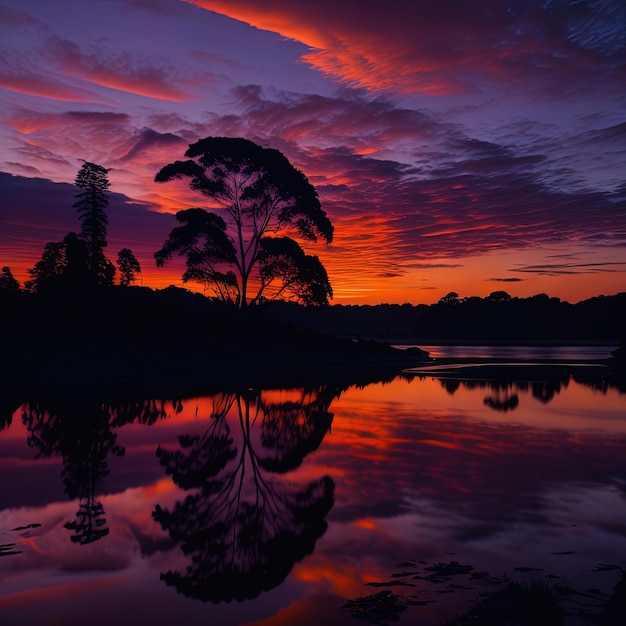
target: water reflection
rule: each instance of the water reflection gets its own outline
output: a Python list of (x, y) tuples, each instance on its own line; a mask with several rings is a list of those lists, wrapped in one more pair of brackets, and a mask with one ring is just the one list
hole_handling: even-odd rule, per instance
[(460, 388), (473, 389), (489, 389), (492, 393), (486, 396), (483, 401), (484, 405), (497, 411), (505, 412), (515, 410), (519, 405), (519, 393), (525, 393), (530, 390), (532, 397), (544, 404), (549, 403), (562, 389), (566, 389), (569, 383), (569, 378), (564, 376), (562, 380), (534, 381), (518, 381), (484, 380), (453, 378), (440, 378), (439, 382), (449, 395), (453, 396)]
[(107, 455), (124, 456), (125, 449), (117, 444), (117, 435), (112, 429), (109, 410), (100, 403), (90, 398), (80, 403), (73, 398), (51, 398), (46, 402), (32, 402), (23, 407), (22, 420), (28, 432), (28, 446), (37, 450), (36, 458), (49, 457), (55, 454), (61, 454), (63, 461), (62, 479), (66, 493), (70, 499), (78, 499), (79, 504), (75, 520), (66, 523), (64, 527), (73, 532), (71, 541), (85, 545), (94, 542), (106, 536), (109, 532), (102, 503), (96, 499), (95, 492), (98, 481), (109, 474), (107, 463)]
[[(52, 394), (37, 399), (22, 406), (22, 422), (28, 433), (27, 445), (36, 450), (35, 458), (47, 458), (58, 455), (62, 457), (63, 468), (61, 474), (65, 492), (69, 498), (79, 500), (75, 519), (64, 524), (65, 528), (72, 531), (71, 541), (83, 545), (92, 543), (109, 535), (109, 530), (103, 505), (96, 497), (97, 486), (109, 473), (108, 456), (123, 457), (126, 449), (117, 443), (117, 428), (133, 422), (151, 424), (168, 415), (167, 407), (168, 401), (151, 399), (138, 401), (112, 403), (102, 401), (99, 395), (87, 394)], [(180, 401), (172, 401), (175, 411), (180, 405)]]
[[(522, 581), (547, 575), (580, 591), (594, 588), (610, 595), (626, 565), (625, 397), (612, 382), (555, 376), (538, 380), (445, 378), (426, 374), (397, 377), (392, 381), (354, 386), (321, 385), (295, 389), (208, 392), (177, 399), (114, 399), (102, 391), (40, 393), (12, 415), (0, 432), (0, 475), (7, 476), (0, 497), (0, 612), (3, 622), (38, 625), (42, 614), (65, 624), (99, 606), (93, 626), (127, 619), (121, 608), (131, 597), (135, 622), (215, 623), (232, 626), (253, 622), (267, 626), (282, 623), (341, 625), (353, 619), (345, 603), (354, 598), (380, 599), (379, 587), (392, 589), (400, 623), (435, 626), (461, 614), (480, 593), (494, 591), (508, 578)], [(454, 563), (475, 569), (442, 582), (431, 575)], [(63, 462), (61, 470), (50, 471), (52, 456)], [(364, 600), (351, 611), (370, 610)]]
[[(571, 373), (567, 367), (550, 369), (550, 378), (541, 379), (536, 376), (532, 379), (506, 377), (507, 368), (503, 366), (499, 374), (500, 378), (494, 379), (480, 377), (480, 368), (463, 372), (455, 372), (450, 374), (442, 373), (437, 376), (440, 385), (451, 397), (461, 389), (484, 389), (492, 391), (489, 395), (485, 396), (483, 401), (485, 405), (497, 411), (505, 412), (516, 409), (519, 405), (519, 396), (529, 393), (533, 398), (544, 404), (549, 403), (573, 382), (587, 388), (604, 395), (613, 390), (626, 395), (626, 381), (620, 377), (605, 377), (601, 374), (597, 375)], [(430, 378), (432, 374), (420, 373), (416, 370), (410, 375), (425, 379)], [(468, 372), (472, 372), (472, 376), (467, 376)]]
[(333, 505), (334, 483), (328, 475), (302, 485), (272, 480), (270, 475), (295, 469), (309, 453), (318, 447), (331, 425), (332, 415), (328, 409), (337, 392), (326, 387), (314, 390), (302, 390), (288, 398), (282, 397), (287, 392), (275, 393), (252, 390), (215, 396), (208, 430), (198, 435), (180, 434), (178, 450), (157, 449), (157, 456), (166, 471), (181, 488), (197, 490), (169, 509), (156, 506), (152, 516), (175, 539), (181, 542), (183, 552), (191, 561), (184, 570), (169, 570), (160, 577), (183, 595), (205, 601), (219, 602), (252, 598), (282, 582), (296, 562), (312, 552), (318, 539), (326, 530), (325, 517)]
[(11, 425), (13, 417), (13, 413), (18, 409), (21, 404), (21, 402), (13, 393), (0, 393), (0, 432)]
[[(208, 415), (194, 415), (200, 423), (209, 425), (200, 433), (179, 433), (178, 447), (158, 446), (155, 453), (161, 466), (179, 488), (191, 494), (168, 507), (156, 504), (152, 516), (190, 559), (190, 565), (182, 571), (170, 568), (160, 578), (186, 596), (214, 602), (249, 599), (281, 583), (296, 563), (313, 551), (316, 542), (326, 529), (325, 517), (334, 504), (334, 482), (327, 474), (312, 480), (289, 481), (283, 476), (297, 469), (308, 454), (317, 449), (332, 425), (331, 402), (341, 394), (340, 387), (328, 385), (290, 390), (248, 390), (215, 394), (205, 399), (211, 407)], [(70, 394), (59, 391), (42, 395), (21, 406), (21, 422), (27, 434), (27, 446), (35, 451), (35, 460), (61, 456), (62, 464), (61, 477), (66, 495), (77, 502), (76, 518), (63, 524), (74, 544), (85, 546), (103, 539), (111, 533), (99, 488), (110, 472), (110, 459), (123, 457), (127, 449), (117, 441), (119, 430), (132, 424), (152, 425), (185, 412), (185, 401), (160, 399), (104, 401), (99, 393)]]

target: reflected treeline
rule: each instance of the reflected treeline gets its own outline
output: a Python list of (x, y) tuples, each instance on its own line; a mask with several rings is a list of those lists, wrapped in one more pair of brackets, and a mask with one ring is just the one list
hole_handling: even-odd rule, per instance
[(12, 417), (14, 412), (19, 406), (19, 401), (16, 405), (11, 398), (0, 397), (0, 431), (1, 431), (10, 426), (12, 422)]
[(533, 397), (544, 404), (549, 403), (562, 389), (566, 389), (569, 384), (569, 377), (561, 380), (535, 381), (513, 381), (443, 378), (438, 380), (441, 385), (450, 395), (454, 395), (461, 387), (466, 389), (475, 390), (487, 389), (491, 392), (483, 401), (485, 405), (494, 410), (504, 412), (511, 411), (517, 408), (519, 404), (519, 392), (525, 393), (530, 392)]
[(485, 405), (497, 411), (505, 412), (516, 409), (519, 404), (519, 398), (517, 394), (514, 393), (510, 395), (506, 394), (503, 396), (498, 395), (485, 397), (483, 401)]
[[(285, 474), (297, 468), (308, 454), (317, 448), (332, 425), (331, 404), (344, 387), (320, 385), (316, 388), (281, 390), (252, 390), (211, 395), (212, 408), (206, 432), (179, 436), (179, 449), (157, 448), (158, 460), (179, 487), (194, 492), (169, 510), (157, 506), (152, 516), (179, 542), (192, 561), (185, 571), (169, 571), (161, 577), (184, 595), (214, 602), (250, 598), (281, 583), (297, 561), (313, 551), (316, 541), (326, 530), (325, 518), (334, 501), (334, 483), (328, 475), (304, 484), (286, 481)], [(61, 456), (63, 465), (61, 476), (68, 498), (79, 501), (75, 519), (66, 523), (72, 542), (85, 546), (110, 534), (104, 507), (97, 489), (108, 473), (110, 456), (122, 457), (126, 450), (118, 442), (117, 429), (129, 423), (152, 424), (184, 409), (182, 400), (155, 400), (104, 402), (98, 392), (74, 392), (40, 393), (37, 399), (22, 405), (22, 421), (28, 433), (27, 445), (36, 451), (35, 458)]]
[[(168, 401), (152, 400), (112, 403), (103, 402), (97, 395), (75, 394), (52, 394), (22, 406), (22, 420), (28, 432), (27, 445), (36, 450), (36, 458), (51, 457), (60, 454), (63, 463), (62, 476), (65, 491), (69, 498), (78, 500), (78, 508), (75, 519), (65, 524), (65, 528), (72, 531), (71, 541), (80, 544), (89, 544), (106, 536), (109, 532), (102, 503), (96, 499), (96, 489), (98, 482), (109, 474), (107, 458), (111, 455), (119, 457), (124, 455), (126, 449), (117, 443), (117, 428), (127, 423), (136, 422), (150, 424), (167, 416)], [(180, 402), (175, 401), (173, 410), (179, 410)]]
[(164, 581), (186, 596), (204, 601), (219, 602), (252, 598), (282, 582), (296, 562), (313, 551), (316, 541), (326, 530), (325, 518), (334, 501), (334, 482), (327, 475), (304, 485), (291, 483), (276, 475), (299, 467), (306, 455), (318, 447), (331, 426), (330, 403), (341, 393), (338, 388), (320, 387), (279, 392), (251, 390), (241, 393), (220, 394), (213, 397), (213, 408), (208, 429), (200, 435), (180, 435), (178, 450), (158, 449), (157, 454), (165, 470), (182, 489), (195, 489), (194, 493), (177, 502), (171, 510), (157, 506), (152, 516), (175, 539), (181, 542), (183, 551), (191, 561), (183, 571), (168, 571), (161, 576)]
[(24, 405), (22, 419), (29, 433), (28, 446), (37, 449), (36, 458), (61, 454), (63, 461), (62, 477), (66, 493), (70, 499), (78, 499), (79, 505), (75, 520), (64, 525), (73, 532), (71, 541), (82, 544), (91, 543), (107, 535), (109, 531), (104, 514), (103, 505), (95, 498), (95, 489), (97, 481), (108, 474), (107, 459), (108, 454), (122, 456), (126, 450), (117, 444), (117, 434), (111, 429), (110, 414), (102, 404), (96, 401), (81, 403), (72, 398), (60, 398), (44, 403), (35, 402)]
[(20, 392), (16, 390), (2, 389), (0, 392), (0, 432), (5, 429), (11, 426), (15, 412), (19, 410), (23, 402), (23, 398)]
[(620, 376), (588, 378), (577, 376), (573, 377), (576, 382), (582, 385), (589, 387), (595, 391), (605, 394), (611, 389), (615, 389), (622, 394), (626, 394), (626, 376), (623, 374)]

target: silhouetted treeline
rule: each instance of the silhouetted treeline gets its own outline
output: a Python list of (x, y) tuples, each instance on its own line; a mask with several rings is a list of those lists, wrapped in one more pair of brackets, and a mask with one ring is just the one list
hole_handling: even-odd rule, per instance
[(500, 298), (482, 298), (474, 297), (452, 302), (440, 302), (428, 308), (412, 328), (413, 335), (430, 338), (504, 340), (622, 340), (625, 334), (626, 304), (626, 292), (612, 296), (599, 296), (573, 304), (542, 294), (527, 298), (504, 297)]
[(373, 337), (394, 341), (407, 340), (423, 343), (436, 340), (509, 341), (614, 341), (621, 343), (626, 335), (624, 321), (626, 317), (626, 292), (610, 296), (599, 296), (573, 304), (541, 294), (526, 298), (511, 297), (504, 292), (495, 292), (486, 298), (472, 297), (461, 299), (447, 296), (434, 305), (397, 305), (383, 304), (374, 306), (336, 305), (317, 311), (308, 311), (292, 303), (272, 303), (265, 312), (270, 319), (285, 322), (289, 321), (297, 326), (338, 336)]
[(428, 309), (428, 305), (394, 304), (364, 305), (334, 305), (320, 309), (308, 310), (293, 302), (272, 302), (265, 307), (264, 316), (274, 321), (293, 324), (299, 327), (335, 336), (344, 336), (354, 338), (375, 337), (379, 339), (390, 339), (412, 336), (412, 329), (423, 313)]

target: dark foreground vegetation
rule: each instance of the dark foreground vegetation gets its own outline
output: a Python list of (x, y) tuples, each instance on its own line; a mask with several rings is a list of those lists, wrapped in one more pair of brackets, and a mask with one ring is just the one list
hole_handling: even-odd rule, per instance
[[(306, 319), (332, 319), (337, 313), (334, 307), (314, 313), (290, 305), (247, 308), (243, 310), (190, 291), (173, 287), (162, 290), (139, 287), (112, 286), (105, 288), (37, 293), (17, 292), (0, 295), (0, 322), (3, 328), (0, 357), (0, 386), (81, 382), (118, 383), (170, 379), (201, 379), (204, 386), (210, 380), (216, 385), (314, 382), (316, 378), (350, 378), (352, 383), (358, 382), (358, 371), (371, 377), (374, 371), (381, 378), (398, 373), (404, 369), (437, 364), (418, 348), (400, 350), (381, 340), (333, 336), (319, 324), (316, 331), (296, 322)], [(623, 347), (616, 350), (603, 376), (624, 378), (624, 360)], [(598, 304), (606, 305), (603, 326), (609, 327), (611, 316), (623, 300), (622, 295), (596, 299)], [(497, 377), (499, 367), (496, 361), (478, 370), (470, 370), (470, 374)], [(360, 307), (338, 307), (339, 313), (354, 312), (353, 328), (358, 328)], [(567, 364), (546, 365), (554, 375), (568, 376)], [(380, 331), (399, 328), (391, 319), (380, 319)], [(289, 322), (276, 311), (290, 311)], [(591, 317), (594, 307), (586, 304), (584, 309)], [(367, 308), (386, 312), (388, 306)], [(447, 338), (454, 334), (456, 326), (450, 326)], [(495, 333), (483, 336), (487, 339), (499, 338)], [(458, 375), (467, 376), (467, 370), (460, 370)], [(577, 376), (585, 373), (578, 367)], [(590, 333), (577, 336), (591, 338)], [(430, 309), (437, 313), (439, 306)]]
[(286, 382), (296, 382), (298, 377), (309, 379), (316, 374), (359, 368), (388, 367), (396, 370), (425, 361), (427, 354), (420, 350), (401, 351), (379, 342), (338, 339), (266, 319), (259, 308), (238, 309), (200, 294), (172, 287), (162, 290), (139, 287), (114, 287), (89, 290), (46, 293), (17, 293), (1, 297), (0, 320), (3, 329), (0, 362), (0, 377), (4, 385), (27, 384), (32, 382), (109, 381), (195, 377), (211, 378), (220, 383), (238, 379), (259, 384), (280, 372)]
[(154, 255), (157, 266), (179, 254), (187, 260), (183, 281), (199, 282), (210, 297), (173, 287), (160, 291), (132, 286), (142, 270), (131, 249), (119, 250), (116, 265), (107, 255), (109, 169), (86, 161), (75, 178), (78, 230), (47, 244), (22, 288), (7, 265), (0, 271), (0, 321), (3, 330), (0, 348), (0, 386), (61, 381), (108, 381), (203, 377), (222, 382), (242, 379), (248, 384), (275, 379), (278, 371), (285, 383), (317, 374), (376, 367), (400, 369), (426, 361), (428, 355), (418, 348), (402, 351), (391, 348), (390, 343), (582, 341), (609, 341), (623, 345), (626, 293), (595, 298), (573, 305), (542, 294), (529, 298), (515, 298), (500, 290), (484, 298), (461, 298), (453, 291), (433, 305), (328, 306), (333, 293), (325, 270), (317, 257), (305, 253), (289, 233), (305, 241), (332, 240), (334, 230), (310, 182), (279, 152), (240, 138), (209, 137), (190, 146), (185, 160), (168, 164), (155, 175), (156, 183), (187, 177), (192, 188), (224, 208), (224, 217), (196, 208), (180, 211), (167, 241)]

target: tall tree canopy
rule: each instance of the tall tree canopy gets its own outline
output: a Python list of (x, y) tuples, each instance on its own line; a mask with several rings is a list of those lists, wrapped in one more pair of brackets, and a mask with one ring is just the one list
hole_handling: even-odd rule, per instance
[(27, 290), (38, 292), (50, 292), (62, 290), (73, 290), (81, 288), (90, 283), (90, 274), (87, 263), (88, 251), (86, 243), (71, 231), (61, 242), (50, 242), (46, 244), (41, 258), (32, 269), (27, 270), (31, 279), (25, 282), (25, 286)]
[(0, 293), (9, 294), (15, 294), (19, 293), (20, 289), (20, 285), (18, 280), (14, 277), (9, 267), (5, 265), (2, 269), (0, 273)]
[(77, 174), (75, 184), (81, 191), (76, 195), (77, 201), (72, 206), (77, 209), (81, 225), (80, 236), (86, 243), (88, 251), (87, 265), (95, 283), (99, 285), (112, 285), (115, 268), (105, 255), (103, 250), (107, 245), (107, 239), (108, 217), (106, 211), (108, 204), (108, 191), (110, 184), (108, 177), (109, 170), (100, 165), (89, 162), (85, 162)]
[(130, 248), (123, 248), (118, 252), (117, 263), (120, 273), (120, 286), (129, 286), (135, 279), (137, 274), (141, 272), (141, 265)]
[(188, 160), (171, 163), (162, 168), (155, 177), (156, 182), (188, 178), (190, 187), (211, 199), (213, 208), (222, 210), (223, 217), (203, 209), (193, 208), (178, 212), (176, 216), (181, 225), (173, 229), (163, 247), (155, 253), (156, 264), (161, 266), (176, 253), (187, 257), (187, 269), (183, 275), (183, 281), (193, 280), (201, 282), (217, 297), (244, 307), (264, 299), (291, 298), (309, 305), (325, 305), (332, 296), (332, 290), (324, 267), (316, 256), (306, 255), (294, 237), (308, 241), (316, 241), (318, 236), (331, 243), (334, 227), (321, 207), (317, 193), (304, 174), (293, 166), (280, 151), (262, 147), (244, 138), (207, 137), (191, 145), (185, 154)]

